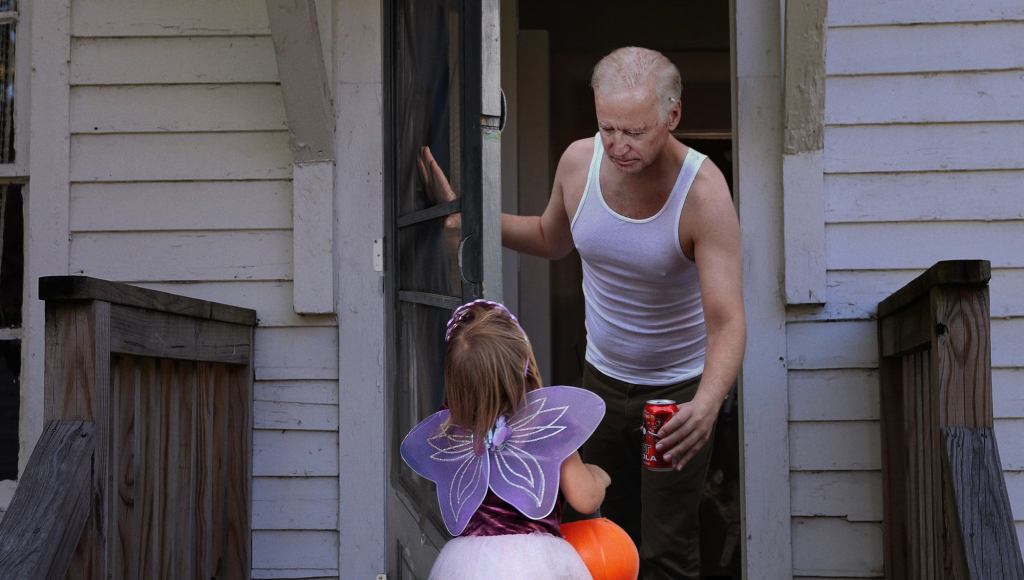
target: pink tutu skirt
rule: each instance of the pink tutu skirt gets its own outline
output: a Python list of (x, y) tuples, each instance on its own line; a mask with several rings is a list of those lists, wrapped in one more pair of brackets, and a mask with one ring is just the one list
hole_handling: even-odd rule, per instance
[(466, 536), (453, 538), (443, 548), (430, 573), (429, 580), (591, 580), (591, 576), (574, 547), (562, 538), (546, 534), (513, 534), (496, 536)]

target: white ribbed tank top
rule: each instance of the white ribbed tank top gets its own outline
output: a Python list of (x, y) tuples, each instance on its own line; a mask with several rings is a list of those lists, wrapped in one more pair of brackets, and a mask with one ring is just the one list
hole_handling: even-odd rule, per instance
[(604, 154), (599, 133), (594, 139), (594, 152), (583, 196), (571, 223), (573, 239), (582, 259), (587, 339), (586, 360), (604, 374), (629, 383), (657, 386), (683, 381), (703, 373), (706, 348), (706, 333), (696, 264), (683, 253), (679, 238), (680, 215), (688, 192), (705, 156), (690, 148), (667, 201), (655, 215), (645, 219), (633, 219), (620, 215), (607, 205), (600, 187), (600, 167)]

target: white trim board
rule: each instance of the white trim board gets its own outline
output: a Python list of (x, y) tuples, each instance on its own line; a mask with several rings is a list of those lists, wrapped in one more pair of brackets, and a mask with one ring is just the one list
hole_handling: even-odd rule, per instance
[(787, 376), (786, 359), (785, 308), (779, 276), (783, 271), (782, 206), (782, 115), (781, 24), (780, 3), (751, 0), (734, 0), (734, 135), (734, 148), (737, 160), (735, 182), (744, 252), (744, 288), (748, 330), (748, 350), (740, 376), (741, 418), (741, 448), (744, 578), (771, 580), (792, 577), (792, 567)]

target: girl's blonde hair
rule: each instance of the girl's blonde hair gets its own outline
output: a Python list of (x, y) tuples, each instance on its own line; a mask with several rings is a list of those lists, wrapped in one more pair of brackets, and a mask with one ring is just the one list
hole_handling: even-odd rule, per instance
[(498, 417), (514, 412), (524, 401), (526, 393), (542, 385), (533, 350), (528, 339), (516, 320), (503, 306), (492, 303), (476, 303), (462, 308), (462, 313), (457, 312), (449, 332), (444, 370), (445, 387), (450, 411), (450, 421), (473, 431), (476, 441), (483, 441)]

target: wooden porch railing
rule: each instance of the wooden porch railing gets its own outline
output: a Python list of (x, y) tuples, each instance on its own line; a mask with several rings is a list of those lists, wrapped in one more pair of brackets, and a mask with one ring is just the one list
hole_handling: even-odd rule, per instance
[[(250, 512), (253, 330), (257, 319), (254, 311), (83, 277), (42, 277), (39, 295), (46, 303), (45, 417), (48, 422), (0, 528), (0, 578), (79, 578), (111, 580), (153, 578), (247, 579), (251, 566)], [(83, 448), (89, 452), (83, 520), (39, 528), (55, 504), (72, 513), (83, 506), (62, 496), (79, 492), (61, 476), (45, 477), (43, 473), (81, 473), (70, 465), (46, 466), (64, 456), (80, 461)], [(49, 533), (33, 545), (15, 541), (25, 534), (39, 534), (44, 528)], [(90, 442), (62, 441), (61, 433)]]
[(988, 261), (947, 261), (938, 263), (878, 305), (878, 321), (880, 368), (885, 571), (888, 579), (1024, 579), (1024, 570), (993, 430), (988, 283), (991, 269)]

